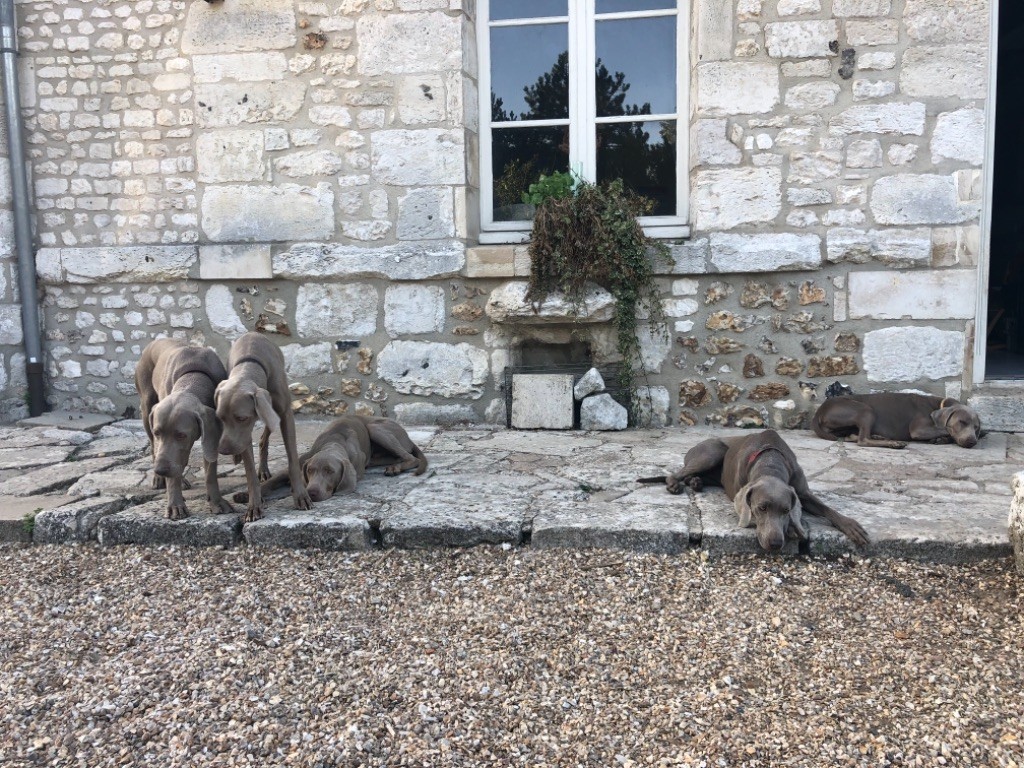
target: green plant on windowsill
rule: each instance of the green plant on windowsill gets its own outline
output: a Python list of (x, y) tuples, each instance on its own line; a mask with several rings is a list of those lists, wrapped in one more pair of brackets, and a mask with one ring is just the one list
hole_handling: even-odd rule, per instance
[(537, 206), (549, 199), (563, 199), (573, 194), (577, 181), (571, 173), (556, 172), (550, 175), (541, 174), (538, 181), (530, 184), (527, 192), (522, 193), (521, 199), (523, 203)]
[[(616, 300), (613, 322), (616, 330), (618, 352), (621, 357), (619, 384), (635, 405), (636, 365), (641, 367), (638, 325), (644, 312), (653, 333), (667, 335), (664, 313), (650, 255), (668, 261), (668, 246), (647, 237), (637, 219), (651, 210), (653, 203), (628, 191), (620, 179), (597, 185), (566, 175), (573, 184), (563, 196), (548, 194), (538, 202), (529, 246), (531, 273), (527, 297), (538, 307), (549, 293), (561, 292), (578, 315), (583, 306), (587, 283), (595, 283), (610, 292)], [(544, 184), (543, 191), (563, 188), (564, 179)], [(531, 194), (543, 192), (537, 186), (546, 180), (530, 186)]]

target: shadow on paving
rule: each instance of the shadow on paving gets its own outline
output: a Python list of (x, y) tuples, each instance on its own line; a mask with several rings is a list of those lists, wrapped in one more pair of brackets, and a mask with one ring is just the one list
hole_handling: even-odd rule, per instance
[[(719, 488), (673, 497), (660, 486), (638, 486), (635, 478), (660, 474), (679, 466), (686, 451), (706, 437), (745, 434), (740, 430), (697, 428), (595, 433), (514, 431), (499, 429), (410, 429), (410, 436), (426, 452), (431, 464), (423, 476), (384, 477), (382, 469), (370, 470), (355, 492), (315, 504), (311, 511), (295, 511), (290, 495), (271, 500), (263, 520), (243, 525), (240, 515), (214, 515), (209, 511), (201, 478), (201, 456), (196, 445), (188, 474), (194, 486), (185, 495), (191, 516), (179, 522), (165, 519), (163, 492), (152, 489), (151, 458), (140, 421), (120, 421), (91, 431), (47, 428), (0, 427), (0, 511), (0, 539), (26, 540), (28, 527), (22, 518), (38, 509), (30, 537), (40, 544), (96, 540), (105, 545), (137, 543), (232, 547), (238, 545), (354, 550), (384, 547), (470, 546), (483, 543), (544, 548), (606, 548), (674, 554), (697, 546), (711, 553), (759, 552), (752, 529), (737, 529), (734, 508)], [(860, 521), (873, 540), (864, 554), (955, 562), (1008, 556), (1011, 552), (1005, 526), (1011, 498), (1010, 482), (1024, 452), (1024, 436), (991, 432), (973, 450), (916, 443), (900, 451), (825, 442), (806, 432), (785, 432), (815, 492), (836, 509)], [(810, 555), (836, 556), (853, 550), (843, 536), (822, 521), (811, 518)], [(218, 470), (223, 496), (245, 487), (244, 469), (223, 456)], [(298, 423), (299, 451), (309, 446), (326, 421), (309, 419)], [(272, 471), (285, 466), (284, 447), (276, 433), (271, 443)]]

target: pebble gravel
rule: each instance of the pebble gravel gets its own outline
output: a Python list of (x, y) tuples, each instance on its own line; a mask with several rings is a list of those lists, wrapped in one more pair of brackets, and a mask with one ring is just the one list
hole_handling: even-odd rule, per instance
[(955, 567), (846, 557), (835, 561), (742, 556), (717, 558), (480, 547), (468, 550), (382, 551), (345, 555), (310, 551), (0, 546), (0, 766), (602, 766), (1024, 766), (1024, 625), (1020, 577), (1003, 561)]

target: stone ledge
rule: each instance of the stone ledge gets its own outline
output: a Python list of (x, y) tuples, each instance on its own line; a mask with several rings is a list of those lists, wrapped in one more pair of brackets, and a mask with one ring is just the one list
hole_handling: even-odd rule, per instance
[[(171, 520), (166, 517), (166, 499), (161, 499), (104, 517), (98, 524), (98, 542), (104, 546), (128, 544), (167, 545), (198, 547), (234, 547), (242, 540), (242, 522), (238, 514), (216, 515), (207, 512), (199, 513), (194, 511), (184, 520)], [(204, 504), (199, 498), (193, 498), (187, 501), (194, 510)]]

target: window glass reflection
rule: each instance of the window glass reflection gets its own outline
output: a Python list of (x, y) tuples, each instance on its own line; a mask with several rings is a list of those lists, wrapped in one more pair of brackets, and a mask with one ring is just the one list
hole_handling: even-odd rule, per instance
[(597, 125), (597, 169), (599, 182), (621, 178), (630, 190), (652, 202), (652, 208), (646, 215), (675, 215), (677, 210), (676, 191), (676, 120), (663, 121), (632, 122)]
[(674, 113), (676, 109), (676, 72), (675, 51), (676, 18), (671, 17), (600, 21), (596, 23), (597, 81), (597, 116)]
[(554, 24), (496, 28), (491, 29), (491, 89), (492, 121), (497, 122), (534, 119), (564, 119), (568, 117), (569, 75), (567, 44), (567, 24)]
[(489, 19), (494, 20), (499, 20), (566, 16), (568, 12), (567, 0), (491, 0), (489, 7)]
[(493, 210), (495, 221), (530, 220), (533, 214), (533, 207), (522, 203), (522, 195), (542, 174), (549, 175), (555, 172), (567, 172), (569, 167), (569, 152), (568, 125), (552, 127), (522, 127), (496, 128), (492, 130)]

